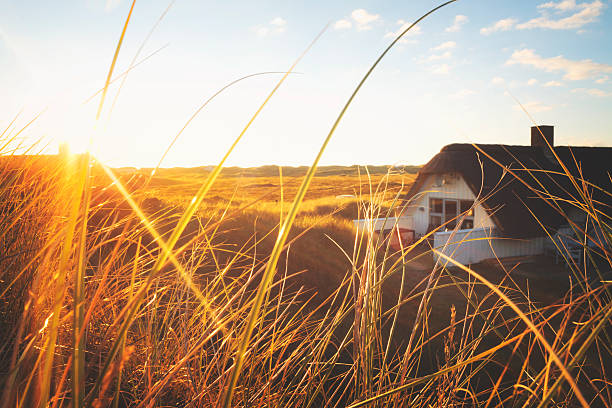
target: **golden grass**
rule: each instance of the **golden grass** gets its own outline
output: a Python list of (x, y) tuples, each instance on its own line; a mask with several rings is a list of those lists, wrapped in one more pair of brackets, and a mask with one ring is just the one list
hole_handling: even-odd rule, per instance
[[(378, 406), (393, 407), (610, 406), (612, 353), (610, 335), (611, 300), (609, 271), (612, 267), (610, 218), (590, 199), (589, 190), (566, 170), (582, 202), (571, 203), (602, 229), (596, 250), (584, 246), (585, 257), (595, 261), (588, 266), (568, 263), (568, 284), (550, 279), (531, 280), (516, 274), (514, 268), (458, 265), (453, 261), (434, 263), (424, 240), (396, 252), (377, 234), (356, 234), (351, 219), (401, 214), (403, 198), (415, 175), (364, 172), (339, 175), (327, 168), (315, 175), (318, 161), (337, 124), (371, 71), (401, 35), (377, 59), (341, 112), (312, 166), (297, 175), (289, 169), (266, 168), (255, 176), (221, 171), (230, 149), (214, 170), (205, 173), (197, 169), (160, 169), (149, 179), (151, 172), (88, 166), (90, 157), (9, 156), (15, 135), (5, 130), (0, 137), (6, 156), (0, 160), (0, 272), (2, 343), (0, 348), (2, 407), (209, 406)], [(293, 67), (282, 78), (235, 141), (235, 145)], [(574, 224), (577, 233), (585, 238), (585, 228)], [(341, 194), (354, 194), (355, 198), (339, 199)], [(111, 67), (106, 86), (113, 81)]]
[[(312, 199), (306, 200), (295, 222), (266, 298), (245, 358), (245, 368), (237, 385), (235, 405), (348, 405), (355, 400), (360, 405), (470, 406), (476, 401), (486, 405), (527, 404), (548, 399), (557, 404), (578, 398), (564, 383), (550, 357), (552, 349), (569, 373), (579, 368), (576, 386), (597, 404), (606, 398), (605, 368), (610, 357), (605, 331), (611, 308), (606, 285), (580, 290), (574, 285), (564, 298), (565, 285), (533, 281), (486, 267), (472, 269), (492, 283), (498, 295), (457, 270), (434, 267), (430, 255), (415, 247), (394, 254), (372, 235), (356, 240), (351, 220), (368, 212), (372, 217), (394, 211), (394, 197), (407, 190), (414, 175), (331, 176), (314, 178)], [(232, 357), (264, 266), (273, 247), (281, 218), (280, 179), (223, 177), (211, 192), (217, 198), (203, 203), (194, 220), (187, 224), (173, 255), (189, 278), (188, 282), (171, 262), (166, 264), (150, 286), (146, 284), (159, 252), (158, 245), (108, 179), (95, 170), (85, 249), (87, 263), (83, 297), (85, 390), (92, 405), (177, 405), (210, 406), (220, 402), (232, 362)], [(67, 164), (58, 159), (31, 156), (4, 162), (4, 236), (5, 253), (30, 247), (35, 254), (8, 259), (3, 278), (4, 297), (13, 301), (3, 305), (4, 324), (9, 334), (2, 357), (12, 369), (5, 374), (4, 406), (29, 406), (40, 400), (43, 355), (52, 311), (61, 297), (56, 351), (50, 381), (49, 405), (62, 406), (71, 401), (73, 325), (73, 272), (59, 281), (61, 238), (66, 230), (66, 202), (73, 200), (76, 180), (59, 179)], [(172, 183), (154, 181), (146, 188), (127, 187), (161, 237), (169, 236), (188, 200), (176, 195), (173, 185), (191, 185), (188, 176)], [(148, 289), (128, 331), (118, 330), (135, 295), (144, 286)], [(283, 177), (284, 197), (291, 197), (300, 178)], [(80, 247), (76, 238), (66, 269), (76, 270)], [(100, 364), (116, 341), (119, 353), (106, 369)], [(336, 199), (334, 186), (346, 194), (357, 193), (356, 199)], [(532, 327), (522, 326), (512, 307), (521, 311)], [(414, 256), (431, 271), (414, 269)], [(541, 349), (538, 335), (545, 338), (551, 350)], [(91, 395), (95, 378), (101, 386)]]

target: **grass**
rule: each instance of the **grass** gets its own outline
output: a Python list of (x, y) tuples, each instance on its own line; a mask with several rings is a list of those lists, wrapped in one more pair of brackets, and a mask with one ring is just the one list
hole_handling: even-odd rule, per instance
[[(552, 295), (550, 281), (529, 280), (499, 268), (475, 267), (465, 271), (435, 265), (423, 245), (395, 253), (375, 236), (355, 237), (351, 219), (368, 216), (379, 217), (398, 209), (397, 196), (406, 192), (415, 176), (410, 174), (349, 175), (314, 176), (311, 192), (294, 222), (274, 278), (263, 302), (245, 358), (245, 367), (236, 386), (234, 405), (345, 405), (349, 404), (471, 406), (476, 399), (483, 406), (544, 402), (578, 401), (533, 329), (544, 337), (585, 395), (599, 405), (608, 390), (604, 374), (610, 357), (606, 332), (610, 310), (607, 286), (588, 279), (569, 287), (559, 283)], [(49, 405), (62, 406), (72, 401), (75, 331), (75, 280), (81, 255), (87, 260), (83, 283), (83, 390), (92, 405), (180, 405), (207, 406), (220, 403), (253, 299), (288, 205), (282, 202), (279, 177), (221, 176), (179, 238), (171, 260), (161, 267), (155, 279), (149, 278), (160, 252), (159, 244), (101, 168), (94, 167), (85, 246), (75, 233), (72, 246), (65, 243), (71, 209), (62, 203), (72, 202), (81, 180), (58, 178), (69, 164), (57, 158), (32, 156), (5, 160), (4, 191), (5, 214), (3, 242), (8, 253), (30, 250), (25, 256), (5, 259), (3, 322), (8, 334), (2, 358), (11, 369), (4, 374), (4, 405), (33, 406), (40, 394), (45, 343), (50, 341), (49, 316), (61, 299), (53, 367), (49, 379)], [(159, 172), (147, 187), (138, 187), (137, 172), (122, 174), (128, 193), (166, 243), (203, 176), (177, 169)], [(292, 200), (301, 177), (283, 176), (283, 199)], [(127, 330), (120, 330), (139, 290), (144, 296)], [(515, 305), (533, 325), (530, 329), (509, 305)], [(117, 356), (105, 367), (112, 344), (117, 344)], [(59, 256), (67, 246), (72, 251), (66, 261)], [(356, 198), (336, 198), (336, 193), (354, 194)], [(503, 297), (484, 285), (490, 281)], [(476, 281), (470, 271), (485, 278)], [(96, 380), (101, 386), (92, 394)]]
[[(425, 240), (397, 250), (377, 234), (356, 234), (352, 224), (354, 218), (379, 218), (399, 214), (415, 174), (380, 168), (316, 168), (327, 143), (364, 81), (401, 35), (382, 53), (344, 107), (310, 168), (224, 169), (224, 162), (268, 101), (296, 65), (287, 70), (216, 167), (203, 169), (110, 169), (86, 156), (11, 155), (19, 133), (11, 122), (2, 134), (3, 156), (0, 161), (0, 280), (3, 341), (0, 350), (3, 407), (206, 406), (404, 406), (427, 407), (611, 406), (610, 369), (612, 359), (610, 321), (612, 310), (608, 271), (612, 268), (610, 218), (591, 197), (592, 189), (564, 167), (577, 199), (569, 203), (587, 215), (587, 221), (600, 227), (596, 248), (583, 247), (591, 266), (578, 266), (567, 259), (567, 281), (528, 279), (517, 273), (522, 265), (463, 266), (448, 258), (435, 264)], [(582, 241), (592, 232), (574, 222), (573, 226)], [(545, 273), (552, 273), (552, 264), (542, 264)], [(111, 67), (103, 94), (113, 79)], [(565, 211), (561, 205), (553, 205), (550, 211)], [(521, 175), (508, 168), (513, 178)]]

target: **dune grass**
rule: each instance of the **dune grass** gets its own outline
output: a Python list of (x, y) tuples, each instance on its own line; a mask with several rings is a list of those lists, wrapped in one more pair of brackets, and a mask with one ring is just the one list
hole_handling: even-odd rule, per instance
[[(280, 169), (277, 176), (236, 178), (222, 175), (225, 161), (270, 98), (294, 68), (299, 59), (284, 74), (217, 166), (205, 174), (160, 169), (154, 174), (110, 169), (88, 156), (12, 155), (20, 133), (12, 121), (0, 135), (4, 155), (0, 159), (0, 280), (3, 341), (0, 350), (3, 407), (208, 406), (377, 406), (384, 407), (611, 406), (610, 368), (612, 361), (610, 319), (612, 312), (609, 271), (612, 267), (610, 218), (590, 196), (594, 187), (607, 192), (610, 186), (589, 186), (563, 166), (564, 175), (573, 183), (575, 200), (569, 203), (587, 216), (587, 225), (598, 225), (597, 233), (575, 222), (571, 225), (584, 244), (585, 265), (577, 265), (567, 256), (568, 285), (525, 279), (502, 264), (494, 270), (462, 265), (438, 252), (444, 261), (434, 263), (425, 239), (398, 250), (378, 234), (354, 231), (352, 219), (394, 217), (403, 211), (405, 195), (415, 175), (356, 172), (351, 175), (316, 175), (319, 160), (347, 108), (376, 65), (410, 27), (381, 54), (340, 112), (311, 167), (297, 176)], [(111, 66), (100, 106), (113, 78)], [(520, 181), (522, 174), (507, 170)], [(343, 193), (354, 198), (336, 198)]]
[[(482, 271), (476, 267), (463, 271), (423, 261), (432, 258), (422, 244), (396, 252), (378, 235), (355, 235), (351, 219), (395, 215), (414, 175), (357, 175), (342, 178), (349, 198), (336, 198), (329, 186), (339, 186), (339, 176), (314, 177), (313, 192), (296, 217), (246, 350), (244, 369), (235, 387), (233, 405), (364, 406), (474, 406), (487, 406), (575, 405), (579, 399), (558, 367), (559, 360), (590, 406), (606, 406), (609, 390), (606, 370), (610, 362), (609, 335), (610, 300), (607, 281), (568, 264), (573, 285), (556, 289), (551, 300), (549, 282), (527, 281), (509, 271)], [(38, 406), (43, 389), (44, 358), (54, 311), (59, 307), (55, 351), (49, 380), (48, 406), (71, 405), (76, 340), (83, 341), (83, 405), (106, 406), (188, 405), (205, 406), (221, 404), (236, 353), (262, 274), (277, 237), (282, 212), (288, 209), (281, 199), (280, 180), (269, 178), (222, 178), (198, 210), (184, 228), (169, 259), (150, 278), (161, 252), (159, 240), (168, 242), (191, 198), (173, 195), (173, 185), (197, 184), (198, 179), (178, 178), (171, 183), (161, 174), (146, 188), (133, 187), (127, 174), (124, 191), (139, 207), (157, 235), (150, 232), (101, 167), (92, 167), (91, 196), (85, 240), (76, 232), (67, 243), (66, 231), (79, 231), (83, 216), (75, 196), (84, 179), (62, 177), (83, 162), (40, 156), (6, 158), (3, 173), (4, 214), (2, 242), (5, 254), (16, 254), (3, 259), (3, 321), (7, 334), (2, 355), (8, 369), (4, 374), (4, 406)], [(85, 259), (80, 330), (76, 330), (75, 304), (78, 264)], [(294, 197), (300, 177), (283, 177), (284, 198)], [(139, 291), (143, 300), (132, 316), (128, 314)], [(609, 257), (605, 241), (594, 256)], [(430, 271), (414, 271), (415, 261), (427, 264)], [(108, 358), (116, 343), (116, 358)]]

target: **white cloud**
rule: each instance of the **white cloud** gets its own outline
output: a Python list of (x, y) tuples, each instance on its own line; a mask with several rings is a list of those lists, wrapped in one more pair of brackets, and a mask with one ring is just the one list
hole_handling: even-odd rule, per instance
[(571, 91), (571, 92), (576, 93), (582, 93), (597, 97), (608, 97), (612, 96), (612, 92), (608, 92), (600, 89), (592, 88), (576, 88)]
[(512, 18), (503, 19), (498, 21), (492, 25), (488, 27), (481, 28), (480, 33), (483, 35), (488, 35), (494, 32), (501, 31), (507, 31), (513, 28), (517, 21), (516, 19)]
[(445, 75), (449, 73), (450, 71), (450, 66), (447, 64), (440, 64), (433, 67), (432, 68), (431, 72), (435, 74)]
[(271, 21), (270, 22), (271, 25), (279, 27), (284, 27), (287, 25), (287, 21), (280, 17), (276, 17)]
[(380, 20), (380, 16), (377, 14), (372, 14), (368, 13), (365, 9), (355, 9), (351, 14), (352, 19), (355, 21), (358, 30), (368, 30), (372, 28), (370, 24), (379, 20)]
[(571, 80), (599, 79), (606, 76), (604, 74), (612, 73), (612, 65), (609, 65), (595, 62), (589, 59), (578, 61), (566, 59), (562, 55), (554, 57), (544, 58), (537, 54), (532, 49), (522, 49), (514, 52), (506, 64), (511, 65), (515, 64), (528, 65), (547, 72), (552, 72), (561, 71), (565, 73), (564, 79)]
[(450, 51), (446, 51), (440, 54), (433, 54), (426, 58), (426, 61), (432, 62), (430, 61), (436, 61), (445, 59), (449, 59), (452, 57), (452, 53)]
[(590, 3), (586, 2), (576, 4), (575, 1), (567, 0), (555, 3), (551, 2), (542, 4), (537, 8), (544, 9), (554, 9), (560, 12), (574, 11), (576, 12), (564, 18), (555, 19), (546, 14), (523, 23), (515, 25), (517, 29), (527, 29), (540, 28), (560, 30), (567, 29), (574, 29), (579, 28), (589, 23), (593, 22), (601, 15), (604, 5), (600, 0), (596, 0)]
[(562, 11), (572, 10), (576, 8), (577, 7), (576, 2), (575, 0), (562, 0), (564, 1), (556, 2), (552, 2), (545, 3), (538, 5), (539, 10), (540, 9), (547, 8), (551, 8), (556, 9)]
[[(499, 31), (507, 31), (514, 28), (520, 30), (538, 28), (558, 30), (575, 29), (580, 29), (577, 33), (585, 33), (580, 28), (587, 24), (594, 22), (602, 13), (605, 6), (601, 0), (595, 0), (591, 2), (586, 2), (578, 3), (574, 0), (564, 0), (556, 2), (552, 1), (538, 5), (540, 16), (522, 23), (513, 18), (509, 18), (498, 21), (489, 27), (485, 27), (480, 30), (481, 34), (486, 35)], [(556, 15), (551, 16), (549, 10), (553, 10)], [(558, 16), (565, 13), (565, 17)]]
[[(452, 50), (457, 44), (453, 41), (448, 41), (443, 43), (442, 43), (437, 46), (430, 49), (430, 51), (440, 51), (437, 53), (433, 53), (426, 57), (424, 56), (418, 59), (418, 63), (427, 63), (444, 60), (448, 60), (452, 58)], [(434, 72), (439, 73), (447, 73), (449, 68), (446, 64), (444, 64), (433, 67)]]
[(545, 87), (558, 87), (563, 86), (563, 83), (562, 83), (558, 81), (549, 81), (544, 84)]
[[(413, 38), (411, 38), (422, 34), (422, 29), (419, 25), (413, 27), (400, 39), (399, 43), (414, 43), (417, 41)], [(384, 36), (384, 38), (396, 38), (412, 24), (400, 19), (396, 24), (400, 26), (395, 32), (387, 32)]]
[(449, 41), (442, 43), (435, 47), (431, 48), (432, 51), (439, 51), (452, 49), (456, 47), (456, 42), (452, 41)]
[(272, 34), (280, 34), (286, 31), (287, 21), (280, 17), (276, 17), (270, 21), (267, 25), (260, 25), (253, 28), (257, 36), (262, 38)]
[(456, 99), (461, 99), (471, 95), (473, 95), (477, 93), (473, 90), (469, 89), (462, 89), (448, 96), (451, 98)]
[(491, 83), (494, 85), (501, 85), (505, 84), (505, 82), (504, 78), (496, 76), (497, 77), (492, 78)]
[(454, 19), (454, 20), (453, 24), (445, 29), (446, 32), (457, 32), (461, 30), (462, 26), (468, 22), (469, 20), (467, 16), (463, 15), (456, 15)]
[[(548, 111), (552, 110), (553, 108), (538, 101), (531, 101), (529, 102), (523, 103), (522, 106), (528, 113), (536, 113)], [(521, 110), (521, 106), (520, 106), (516, 105), (514, 109)]]
[(538, 82), (538, 80), (533, 78), (527, 81), (527, 85), (532, 86), (537, 84)]
[(333, 26), (334, 29), (339, 30), (349, 29), (352, 27), (352, 23), (349, 20), (343, 19), (336, 21), (334, 25)]
[(602, 84), (606, 83), (609, 79), (609, 76), (606, 75), (600, 78), (595, 81), (598, 84)]

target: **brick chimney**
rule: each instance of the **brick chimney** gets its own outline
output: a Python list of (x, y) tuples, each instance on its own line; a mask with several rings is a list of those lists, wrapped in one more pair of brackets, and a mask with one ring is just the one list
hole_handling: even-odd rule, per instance
[(537, 126), (531, 126), (531, 147), (542, 147), (548, 149), (548, 145), (554, 148), (554, 126), (548, 125), (541, 125)]

